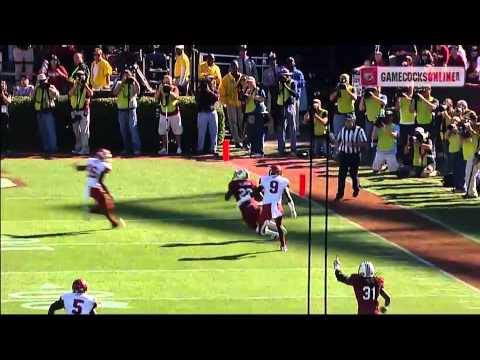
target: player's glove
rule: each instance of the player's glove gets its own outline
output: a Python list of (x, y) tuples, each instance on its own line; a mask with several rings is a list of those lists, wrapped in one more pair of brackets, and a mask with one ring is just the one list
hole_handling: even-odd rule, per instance
[(293, 202), (289, 202), (288, 204), (291, 214), (291, 215), (295, 220), (297, 217), (297, 215), (294, 204)]
[(337, 271), (335, 270), (340, 270), (340, 268), (341, 264), (339, 259), (338, 257), (338, 255), (334, 261), (333, 266), (334, 264), (334, 270)]
[(380, 312), (383, 314), (387, 313), (387, 307), (383, 306), (380, 307)]

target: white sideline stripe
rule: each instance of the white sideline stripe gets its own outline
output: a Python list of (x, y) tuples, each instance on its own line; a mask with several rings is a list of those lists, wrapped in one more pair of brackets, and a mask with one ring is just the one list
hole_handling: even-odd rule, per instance
[[(216, 301), (220, 300), (227, 301), (234, 301), (243, 300), (247, 301), (254, 300), (284, 300), (307, 299), (306, 295), (300, 296), (268, 296), (226, 297), (155, 297), (151, 298), (147, 297), (131, 297), (115, 298), (115, 301), (200, 301), (198, 300)], [(395, 298), (421, 298), (444, 297), (458, 297), (466, 298), (473, 296), (465, 295), (462, 296), (454, 295), (430, 294), (426, 295), (421, 295), (412, 294), (408, 295), (395, 295)], [(1, 301), (1, 303), (6, 303), (25, 302), (27, 299), (6, 299)], [(334, 295), (327, 298), (352, 299), (352, 295)], [(319, 299), (323, 299), (325, 296), (311, 296), (311, 298)], [(476, 309), (478, 307), (473, 307), (465, 306), (468, 308)], [(58, 297), (55, 296), (50, 297), (54, 300)], [(97, 298), (101, 300), (101, 296)], [(46, 301), (50, 299), (50, 298), (44, 300)]]
[[(229, 218), (197, 218), (193, 217), (189, 218), (163, 217), (150, 217), (152, 218), (140, 219), (134, 219), (122, 218), (128, 222), (146, 222), (156, 220), (164, 220), (187, 221), (196, 221), (194, 222), (203, 221), (241, 221), (241, 217)], [(40, 219), (18, 220), (9, 220), (1, 219), (1, 222), (23, 222), (27, 223), (34, 222), (53, 222), (57, 223), (68, 222), (81, 222), (79, 221), (88, 222), (105, 222), (105, 220), (98, 219), (98, 220), (71, 219)]]
[[(358, 228), (374, 236), (404, 252), (416, 259), (418, 261), (430, 267), (439, 271), (445, 275), (459, 282), (465, 286), (473, 290), (478, 293), (480, 293), (480, 289), (477, 288), (469, 284), (455, 276), (441, 269), (432, 263), (416, 255), (408, 250), (404, 248), (399, 245), (389, 241), (378, 234), (366, 229), (359, 224), (349, 219), (338, 214), (329, 207), (328, 211), (330, 211), (336, 216), (343, 219)], [(325, 207), (313, 199), (312, 198), (312, 202), (320, 206)], [(464, 235), (464, 234), (455, 230), (458, 234)], [(260, 175), (252, 171), (253, 174)], [(379, 196), (377, 195), (373, 193), (374, 195)], [(409, 208), (406, 209), (410, 210)]]

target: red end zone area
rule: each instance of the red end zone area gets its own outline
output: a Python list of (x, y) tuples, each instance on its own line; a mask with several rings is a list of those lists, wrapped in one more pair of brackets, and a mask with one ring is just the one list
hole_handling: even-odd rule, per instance
[[(364, 228), (409, 251), (413, 254), (469, 284), (480, 290), (480, 245), (468, 239), (462, 234), (444, 227), (412, 210), (407, 209), (397, 205), (388, 204), (379, 196), (364, 190), (354, 199), (347, 195), (345, 201), (338, 202), (334, 201), (337, 185), (336, 174), (332, 171), (329, 178), (329, 207), (338, 214), (351, 220)], [(262, 175), (266, 173), (268, 166), (275, 164), (282, 166), (284, 175), (290, 180), (292, 190), (298, 194), (300, 190), (301, 175), (307, 175), (306, 197), (308, 197), (309, 180), (308, 175), (309, 171), (308, 160), (285, 157), (268, 159), (252, 159), (248, 158), (236, 159), (225, 163), (240, 167), (246, 168), (253, 173)], [(325, 200), (326, 194), (325, 165), (314, 165), (312, 188), (312, 198), (322, 204)], [(346, 194), (353, 194), (351, 184), (347, 183)]]

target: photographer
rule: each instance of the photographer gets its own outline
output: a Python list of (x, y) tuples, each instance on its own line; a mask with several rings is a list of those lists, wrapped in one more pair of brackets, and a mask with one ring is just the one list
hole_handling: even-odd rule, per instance
[(133, 152), (134, 155), (141, 155), (141, 143), (138, 130), (136, 107), (137, 109), (137, 97), (140, 91), (140, 86), (138, 82), (132, 74), (130, 70), (124, 70), (122, 74), (122, 80), (118, 81), (112, 92), (113, 96), (117, 96), (118, 119), (124, 148), (121, 154), (127, 154)]
[(466, 162), (463, 157), (460, 133), (462, 130), (463, 125), (459, 117), (453, 117), (451, 121), (447, 126), (447, 129), (445, 135), (445, 139), (448, 144), (448, 157), (447, 161), (448, 165), (448, 172), (444, 175), (453, 174), (453, 192), (458, 193), (465, 193), (465, 172)]
[(278, 150), (282, 156), (285, 152), (285, 144), (287, 128), (288, 127), (290, 142), (290, 150), (293, 155), (296, 151), (296, 135), (295, 110), (294, 105), (295, 101), (298, 97), (298, 95), (295, 83), (291, 76), (293, 75), (287, 68), (283, 68), (280, 73), (281, 77), (278, 86), (277, 104), (280, 108), (279, 113), (279, 121), (277, 125), (277, 130)]
[(414, 131), (414, 135), (410, 137), (408, 143), (406, 151), (407, 151), (412, 159), (413, 170), (416, 177), (428, 177), (436, 175), (435, 166), (435, 159), (433, 155), (433, 145), (432, 141), (429, 137), (429, 134), (421, 127), (416, 127)]
[(335, 89), (330, 95), (330, 101), (335, 102), (337, 107), (337, 111), (334, 115), (333, 122), (333, 128), (335, 136), (336, 137), (345, 124), (345, 120), (348, 114), (355, 116), (354, 112), (355, 110), (354, 104), (357, 99), (357, 95), (355, 93), (355, 88), (349, 84), (350, 78), (348, 74), (341, 74), (338, 83)]
[(406, 146), (408, 142), (408, 138), (413, 135), (415, 127), (415, 113), (411, 113), (409, 109), (413, 94), (413, 86), (408, 88), (400, 89), (397, 93), (395, 104), (395, 109), (399, 112), (400, 122), (400, 132), (398, 144), (398, 153), (403, 165), (409, 165), (409, 159), (404, 156), (404, 151)]
[(45, 159), (50, 159), (52, 154), (56, 152), (57, 148), (56, 130), (55, 119), (53, 111), (55, 107), (55, 99), (59, 97), (59, 92), (53, 85), (49, 84), (45, 74), (42, 73), (37, 76), (37, 83), (33, 93), (34, 109), (36, 113), (37, 121), (42, 143), (42, 148), (44, 153)]
[[(365, 130), (368, 142), (371, 142), (373, 129), (378, 117), (382, 114), (387, 103), (387, 99), (386, 95), (381, 94), (380, 87), (373, 87), (371, 88), (366, 88), (360, 102), (359, 109), (360, 111), (365, 112), (366, 117), (365, 126)], [(375, 153), (374, 143), (370, 143), (372, 144), (365, 150), (364, 154), (365, 158), (365, 162), (369, 165), (371, 164)]]
[(6, 81), (2, 80), (0, 83), (1, 88), (0, 89), (0, 117), (1, 145), (1, 149), (2, 157), (4, 153), (8, 153), (9, 149), (9, 142), (8, 144), (9, 136), (9, 115), (8, 108), (12, 101), (12, 96), (8, 93)]
[(89, 134), (90, 112), (90, 98), (92, 97), (93, 93), (92, 89), (87, 85), (86, 81), (87, 81), (85, 73), (82, 71), (78, 71), (75, 75), (75, 80), (73, 86), (69, 92), (69, 98), (71, 109), (72, 126), (75, 137), (75, 146), (72, 152), (73, 154), (86, 155), (90, 153), (89, 146)]
[(198, 75), (199, 73), (199, 80), (204, 80), (209, 77), (213, 79), (208, 81), (213, 89), (217, 90), (218, 87), (221, 83), (222, 78), (220, 68), (215, 63), (215, 57), (212, 53), (208, 53), (206, 57), (206, 61), (199, 64)]
[(438, 120), (435, 125), (436, 129), (438, 127), (439, 134), (439, 138), (441, 142), (441, 147), (436, 147), (442, 150), (437, 151), (437, 156), (439, 164), (438, 167), (442, 175), (447, 175), (452, 173), (453, 169), (449, 163), (449, 143), (446, 137), (446, 133), (449, 125), (453, 123), (453, 119), (455, 115), (454, 112), (453, 102), (451, 98), (446, 98), (441, 105), (439, 105), (436, 111), (436, 115)]
[(413, 94), (409, 109), (410, 113), (416, 113), (416, 124), (424, 129), (428, 133), (431, 135), (431, 139), (433, 144), (437, 143), (436, 142), (437, 135), (434, 131), (433, 117), (433, 113), (437, 108), (439, 103), (437, 99), (433, 98), (431, 95), (431, 89), (430, 85), (425, 87), (416, 89)]
[(264, 126), (264, 122), (262, 114), (267, 111), (264, 103), (265, 99), (265, 93), (262, 89), (258, 88), (254, 77), (248, 76), (246, 84), (246, 89), (244, 95), (246, 99), (245, 111), (247, 126), (248, 141), (251, 145), (251, 150), (250, 157), (259, 157), (263, 156)]
[(390, 173), (396, 172), (398, 170), (399, 166), (396, 156), (396, 140), (398, 137), (398, 133), (395, 129), (395, 125), (393, 123), (393, 112), (387, 111), (385, 117), (379, 116), (376, 122), (372, 134), (372, 138), (373, 142), (377, 142), (377, 149), (374, 161), (372, 167), (373, 173), (378, 173), (386, 161)]
[(163, 79), (163, 85), (158, 88), (155, 96), (160, 105), (160, 113), (158, 131), (159, 134), (162, 139), (162, 148), (157, 154), (163, 155), (168, 154), (168, 134), (170, 128), (175, 136), (177, 147), (177, 153), (178, 155), (182, 154), (181, 145), (181, 136), (183, 132), (179, 106), (179, 88), (173, 84), (171, 76), (165, 75)]
[(465, 188), (467, 192), (463, 197), (468, 199), (473, 198), (477, 198), (478, 194), (476, 186), (477, 178), (479, 175), (480, 168), (479, 163), (480, 137), (480, 123), (475, 115), (471, 120), (466, 120), (464, 123), (463, 129), (460, 133), (464, 160), (466, 160), (465, 179)]
[(197, 151), (200, 155), (203, 153), (207, 128), (210, 136), (210, 146), (209, 153), (218, 156), (217, 149), (218, 119), (218, 115), (215, 109), (215, 105), (219, 98), (218, 94), (213, 85), (214, 80), (213, 77), (207, 77), (199, 82), (199, 90), (197, 93), (195, 98), (198, 109), (197, 123), (198, 129), (198, 138)]
[(321, 99), (314, 99), (312, 106), (308, 112), (304, 116), (304, 124), (307, 124), (313, 122), (314, 142), (314, 147), (313, 152), (314, 156), (328, 156), (327, 141), (327, 137), (329, 132), (328, 125), (328, 111), (322, 108)]

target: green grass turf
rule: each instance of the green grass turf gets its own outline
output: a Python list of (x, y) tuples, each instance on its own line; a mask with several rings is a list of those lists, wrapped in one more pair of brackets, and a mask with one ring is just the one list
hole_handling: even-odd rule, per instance
[[(265, 314), (306, 313), (308, 208), (306, 201), (296, 198), (299, 219), (286, 219), (289, 236), (289, 251), (286, 255), (278, 251), (278, 243), (261, 239), (243, 225), (234, 201), (225, 202), (222, 196), (233, 171), (222, 164), (182, 160), (114, 159), (114, 172), (105, 180), (117, 200), (118, 213), (127, 221), (127, 229), (109, 231), (109, 223), (99, 214), (87, 219), (82, 198), (86, 174), (74, 172), (71, 159), (49, 161), (20, 159), (2, 161), (2, 170), (25, 181), (27, 187), (4, 189), (1, 193), (1, 229), (2, 237), (1, 268), (1, 313), (45, 313), (49, 304), (70, 287), (72, 279), (81, 276), (89, 280), (91, 292), (105, 305), (98, 312), (102, 314), (119, 313), (206, 313)], [(329, 223), (328, 252), (328, 313), (356, 314), (356, 305), (352, 289), (336, 282), (331, 265), (336, 254), (340, 256), (345, 272), (355, 272), (360, 261), (366, 259), (373, 261), (377, 270), (386, 278), (386, 286), (392, 296), (391, 313), (480, 313), (480, 293), (439, 271), (424, 264), (384, 240), (364, 231), (341, 217), (331, 216)], [(323, 229), (324, 219), (320, 205), (314, 203), (312, 265), (312, 312), (323, 313), (324, 277)]]
[(376, 194), (381, 196), (389, 203), (394, 203), (414, 209), (421, 214), (426, 215), (435, 220), (469, 236), (472, 239), (480, 242), (480, 227), (477, 220), (480, 219), (480, 199), (463, 199), (461, 194), (450, 192), (451, 188), (442, 187), (441, 177), (425, 178), (415, 178), (399, 179), (394, 175), (379, 174), (375, 175), (371, 174), (371, 170), (363, 167), (360, 172), (362, 187)]

